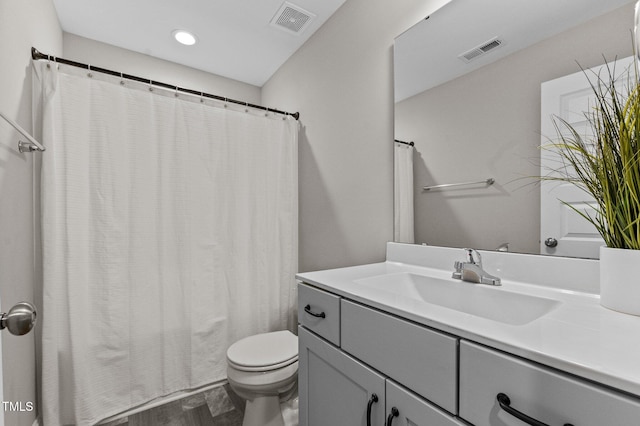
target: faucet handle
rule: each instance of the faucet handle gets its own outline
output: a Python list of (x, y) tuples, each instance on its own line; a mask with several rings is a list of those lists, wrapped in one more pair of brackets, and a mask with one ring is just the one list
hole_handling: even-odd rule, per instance
[(459, 261), (455, 261), (454, 264), (454, 271), (452, 275), (452, 278), (457, 279), (462, 279), (462, 273), (464, 262)]
[(455, 261), (454, 264), (454, 268), (456, 272), (461, 272), (463, 268), (463, 262), (459, 261)]
[[(482, 259), (480, 254), (477, 250), (470, 248), (464, 248), (468, 261), (468, 263), (472, 264), (476, 264), (481, 267), (482, 267)], [(477, 259), (477, 262), (474, 256), (474, 252)]]

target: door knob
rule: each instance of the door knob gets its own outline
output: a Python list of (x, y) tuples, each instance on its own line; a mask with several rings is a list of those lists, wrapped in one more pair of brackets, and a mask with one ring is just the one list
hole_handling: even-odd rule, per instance
[(20, 302), (11, 308), (8, 313), (0, 313), (0, 330), (7, 328), (11, 334), (18, 335), (18, 336), (26, 334), (32, 329), (35, 324), (37, 315), (35, 307), (31, 304), (27, 302)]
[(554, 238), (552, 237), (550, 237), (545, 240), (545, 246), (552, 248), (557, 246), (558, 245), (558, 241)]

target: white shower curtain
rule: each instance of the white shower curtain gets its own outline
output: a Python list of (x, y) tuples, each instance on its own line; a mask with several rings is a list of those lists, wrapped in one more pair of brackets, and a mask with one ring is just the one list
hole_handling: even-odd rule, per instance
[(250, 334), (292, 327), (297, 261), (297, 120), (259, 111), (229, 108), (188, 95), (181, 95), (129, 81), (122, 85), (119, 78), (61, 65), (59, 71), (55, 65), (34, 61), (34, 108), (42, 114), (42, 140), (48, 150), (43, 155), (42, 182), (43, 305), (42, 310), (42, 413), (45, 426), (68, 424), (87, 425), (162, 396), (226, 378), (226, 348), (236, 340)]
[(414, 243), (414, 205), (413, 182), (413, 155), (414, 147), (403, 143), (395, 142), (394, 157), (394, 241), (404, 243)]

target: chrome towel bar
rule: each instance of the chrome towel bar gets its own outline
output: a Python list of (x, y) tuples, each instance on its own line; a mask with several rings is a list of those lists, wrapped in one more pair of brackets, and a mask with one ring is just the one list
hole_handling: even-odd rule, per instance
[(429, 186), (424, 186), (423, 189), (425, 191), (429, 191), (435, 189), (440, 189), (472, 185), (485, 184), (486, 186), (490, 186), (494, 184), (496, 180), (493, 178), (489, 178), (484, 180), (458, 183), (449, 184), (445, 184)]
[(38, 151), (42, 152), (45, 151), (45, 147), (41, 144), (20, 126), (17, 123), (10, 119), (0, 112), (0, 117), (6, 121), (22, 135), (27, 138), (28, 142), (18, 141), (18, 148), (20, 152), (31, 152)]

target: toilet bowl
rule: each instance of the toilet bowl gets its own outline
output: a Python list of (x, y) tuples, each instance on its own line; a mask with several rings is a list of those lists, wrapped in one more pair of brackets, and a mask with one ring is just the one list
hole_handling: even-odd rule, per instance
[(286, 424), (283, 417), (280, 404), (297, 396), (298, 348), (297, 336), (286, 330), (255, 335), (244, 338), (230, 346), (227, 352), (227, 377), (231, 387), (237, 395), (246, 400), (245, 412), (242, 426), (292, 426), (290, 420)]

